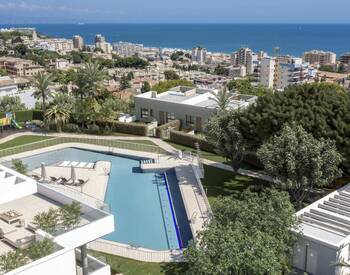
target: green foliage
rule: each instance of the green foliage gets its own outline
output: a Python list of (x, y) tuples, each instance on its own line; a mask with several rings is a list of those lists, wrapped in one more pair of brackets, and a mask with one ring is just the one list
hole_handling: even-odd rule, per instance
[(230, 111), (226, 112), (221, 112), (211, 118), (206, 125), (205, 134), (208, 141), (215, 149), (220, 155), (228, 159), (235, 173), (237, 173), (243, 160), (244, 156), (247, 146), (246, 142), (239, 128), (239, 121), (234, 117), (237, 115), (237, 111)]
[(195, 86), (192, 81), (190, 81), (181, 79), (179, 80), (172, 80), (162, 81), (152, 87), (152, 90), (159, 92), (159, 93), (167, 91), (172, 88), (178, 86), (184, 86), (191, 87), (195, 87)]
[(295, 121), (316, 138), (322, 138), (331, 139), (335, 141), (337, 145), (338, 151), (348, 158), (350, 151), (350, 95), (337, 89), (323, 83), (293, 86), (287, 89), (282, 93), (269, 94), (258, 98), (257, 102), (235, 116), (239, 121), (239, 128), (243, 136), (252, 147), (257, 148), (280, 130), (283, 124)]
[(127, 75), (123, 75), (120, 79), (120, 89), (123, 90), (127, 89), (131, 87), (130, 80)]
[(19, 173), (24, 174), (22, 175), (26, 175), (28, 171), (28, 169), (27, 165), (22, 162), (22, 160), (18, 159), (12, 159), (12, 163), (11, 168), (18, 172)]
[(15, 55), (17, 55), (18, 57), (18, 55), (23, 57), (24, 56), (28, 53), (28, 49), (26, 45), (22, 44), (18, 44), (20, 45), (16, 45), (14, 49)]
[(224, 67), (220, 65), (218, 65), (214, 70), (214, 74), (217, 75), (228, 76), (229, 74), (229, 69)]
[(53, 253), (54, 251), (55, 246), (53, 241), (50, 239), (46, 238), (41, 241), (37, 241), (32, 243), (28, 248), (26, 248), (24, 252), (30, 259), (35, 261), (36, 260), (44, 257)]
[(85, 53), (81, 51), (72, 51), (70, 54), (69, 58), (71, 59), (74, 64), (88, 63), (92, 61), (91, 60), (92, 55), (88, 53)]
[(175, 51), (177, 52), (172, 53), (170, 57), (172, 61), (181, 61), (183, 60), (184, 52), (180, 51)]
[(166, 80), (179, 80), (180, 78), (179, 76), (175, 71), (171, 70), (166, 70), (168, 71), (164, 71), (164, 75)]
[(9, 75), (8, 74), (6, 71), (7, 70), (1, 69), (0, 70), (0, 77), (5, 76)]
[(22, 35), (21, 34), (21, 33), (17, 31), (11, 31), (9, 32), (0, 32), (0, 40), (7, 40), (15, 38)]
[(151, 84), (150, 86), (149, 82), (145, 81), (142, 86), (141, 91), (141, 93), (145, 93), (151, 90)]
[(9, 112), (26, 110), (26, 107), (24, 103), (22, 103), (19, 96), (5, 96), (0, 99), (0, 112)]
[(188, 262), (188, 274), (235, 274), (239, 275), (254, 274), (260, 275), (271, 274), (280, 274), (289, 271), (293, 247), (298, 237), (289, 230), (296, 227), (296, 221), (293, 215), (294, 211), (293, 207), (289, 200), (288, 194), (271, 189), (266, 189), (259, 194), (248, 191), (242, 192), (238, 199), (231, 197), (218, 198), (213, 205), (213, 210), (215, 214), (212, 220), (200, 234), (198, 243), (191, 243), (185, 253), (185, 257)]
[(331, 72), (335, 72), (334, 67), (331, 65), (323, 65), (319, 67), (319, 70), (322, 71)]
[(318, 140), (308, 133), (300, 126), (294, 125), (290, 126), (286, 125), (282, 128), (281, 132), (276, 135), (269, 141), (262, 145), (257, 152), (257, 154), (264, 167), (265, 172), (273, 177), (277, 180), (277, 185), (282, 188), (289, 191), (299, 207), (301, 207), (303, 202), (315, 188), (329, 185), (332, 181), (340, 176), (341, 172), (338, 168), (342, 160), (341, 156), (337, 151), (334, 141), (322, 139)]
[(80, 217), (81, 211), (81, 207), (80, 203), (76, 202), (71, 202), (73, 203), (65, 205), (59, 209), (60, 213), (60, 219), (64, 227), (69, 229), (72, 228), (73, 228), (80, 223), (81, 218)]
[(232, 91), (237, 92), (241, 94), (246, 94), (251, 95), (262, 96), (268, 94), (273, 94), (272, 90), (259, 85), (260, 86), (253, 86), (250, 81), (251, 80), (245, 79), (243, 80), (233, 80), (229, 82), (228, 81), (227, 87), (229, 91)]
[(62, 126), (68, 122), (71, 116), (72, 108), (73, 108), (72, 99), (68, 94), (58, 93), (54, 95), (54, 97), (46, 113), (46, 116), (49, 121), (50, 122), (55, 124), (58, 132), (61, 132), (62, 128)]
[(219, 112), (224, 111), (227, 109), (230, 102), (232, 96), (231, 95), (229, 91), (225, 87), (221, 89), (216, 93), (212, 92), (213, 98), (213, 100), (217, 103), (218, 107), (219, 108), (217, 108)]
[(149, 62), (141, 58), (136, 56), (131, 56), (133, 57), (117, 57), (115, 61), (114, 62), (114, 67), (121, 68), (132, 68), (143, 69), (149, 66)]
[(51, 208), (48, 211), (39, 213), (34, 216), (33, 220), (33, 224), (37, 227), (48, 233), (52, 234), (56, 232), (58, 225), (60, 216), (58, 210)]
[(4, 254), (0, 255), (0, 272), (2, 273), (6, 273), (10, 271), (20, 267), (26, 264), (27, 264), (28, 260), (25, 255), (21, 250), (17, 250), (15, 251), (11, 251)]

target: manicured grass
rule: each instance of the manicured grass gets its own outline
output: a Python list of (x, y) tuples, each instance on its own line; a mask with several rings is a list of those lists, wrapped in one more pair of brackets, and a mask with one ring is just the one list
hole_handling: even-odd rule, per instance
[(206, 190), (209, 201), (212, 202), (216, 197), (221, 196), (237, 195), (249, 187), (256, 187), (267, 186), (268, 184), (267, 182), (262, 180), (240, 175), (234, 175), (233, 172), (225, 170), (210, 166), (204, 165), (204, 169), (205, 171), (204, 175), (204, 179), (202, 179), (202, 183), (205, 190)]
[(50, 139), (53, 137), (49, 136), (39, 136), (29, 135), (25, 135), (13, 139), (4, 143), (0, 144), (0, 150), (3, 149), (9, 148), (22, 145), (40, 141)]
[(154, 263), (142, 262), (125, 258), (103, 253), (94, 251), (90, 251), (89, 253), (98, 258), (100, 257), (104, 258), (106, 262), (110, 265), (112, 270), (112, 274), (123, 273), (123, 275), (146, 275), (177, 274), (183, 274), (186, 268), (186, 264), (182, 263)]

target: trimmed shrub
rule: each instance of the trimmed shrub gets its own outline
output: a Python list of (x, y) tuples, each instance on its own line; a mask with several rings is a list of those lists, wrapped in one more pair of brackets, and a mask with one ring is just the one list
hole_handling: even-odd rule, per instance
[(207, 141), (203, 138), (188, 134), (184, 133), (185, 132), (171, 130), (170, 133), (170, 141), (174, 143), (194, 148), (196, 148), (194, 144), (198, 143), (201, 150), (210, 152), (214, 152), (214, 149), (212, 145)]
[(148, 136), (148, 128), (147, 124), (139, 123), (128, 123), (111, 120), (112, 121), (100, 121), (96, 123), (102, 128), (105, 129), (110, 129), (111, 131), (128, 134), (135, 135), (144, 136)]
[(63, 131), (65, 132), (76, 133), (80, 132), (80, 127), (76, 124), (70, 123), (63, 126)]
[(90, 134), (99, 134), (100, 132), (100, 128), (99, 126), (95, 124), (90, 124), (92, 125), (88, 125), (87, 127), (88, 128), (83, 131), (87, 133)]
[(173, 120), (156, 128), (156, 137), (161, 139), (165, 138), (165, 130), (169, 129), (167, 128), (172, 128), (172, 129), (177, 131), (180, 130), (181, 123), (180, 120)]

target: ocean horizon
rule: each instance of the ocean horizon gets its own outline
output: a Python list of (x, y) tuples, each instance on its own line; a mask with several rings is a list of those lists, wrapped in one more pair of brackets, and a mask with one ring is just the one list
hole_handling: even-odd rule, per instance
[(280, 54), (288, 54), (296, 56), (300, 56), (304, 51), (316, 49), (336, 52), (338, 56), (342, 54), (350, 51), (350, 24), (299, 24), (295, 23), (291, 24), (258, 24), (252, 23), (248, 24), (200, 23), (193, 24), (185, 23), (176, 24), (172, 23), (155, 24), (147, 23), (114, 23), (114, 24), (102, 23), (98, 24), (82, 23), (80, 24), (0, 24), (0, 28), (19, 27), (35, 27), (39, 32), (53, 37), (72, 38), (72, 36), (77, 34), (82, 36), (87, 44), (92, 44), (94, 39), (95, 34), (99, 33), (105, 36), (107, 41), (112, 43), (114, 42), (123, 41), (142, 44), (147, 47), (173, 48), (188, 49), (198, 45), (205, 47), (212, 52), (222, 52), (229, 53), (241, 47), (248, 47), (255, 51), (264, 51), (271, 54), (274, 47), (280, 47)]

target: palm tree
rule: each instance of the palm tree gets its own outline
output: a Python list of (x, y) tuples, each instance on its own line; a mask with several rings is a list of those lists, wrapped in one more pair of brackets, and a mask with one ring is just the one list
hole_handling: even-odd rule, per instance
[(52, 103), (48, 110), (47, 110), (46, 114), (49, 121), (54, 123), (56, 126), (58, 132), (61, 132), (62, 128), (63, 125), (68, 122), (71, 116), (72, 111), (71, 98), (66, 94), (62, 94), (60, 93), (55, 95)]
[(218, 107), (218, 110), (221, 111), (226, 110), (229, 104), (232, 97), (232, 96), (229, 91), (228, 91), (226, 87), (225, 87), (221, 89), (216, 93), (212, 92), (213, 97), (214, 96), (213, 100), (217, 103)]
[(46, 74), (39, 72), (35, 77), (34, 84), (35, 90), (33, 94), (34, 98), (38, 100), (42, 99), (42, 108), (44, 116), (43, 118), (44, 120), (44, 125), (46, 129), (46, 102), (50, 96), (50, 92), (49, 87), (52, 83), (52, 75), (50, 74)]
[(82, 99), (85, 97), (91, 97), (95, 95), (101, 89), (103, 80), (107, 79), (106, 78), (106, 72), (102, 69), (98, 63), (86, 63), (85, 67), (79, 70), (78, 71), (75, 78), (74, 83), (76, 87), (75, 90), (76, 95)]

